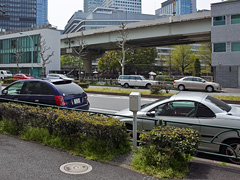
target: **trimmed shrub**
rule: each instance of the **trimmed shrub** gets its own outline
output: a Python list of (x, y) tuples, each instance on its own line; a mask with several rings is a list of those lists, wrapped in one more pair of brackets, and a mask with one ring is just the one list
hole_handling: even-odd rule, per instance
[(189, 171), (188, 163), (191, 158), (191, 156), (195, 154), (200, 140), (200, 134), (197, 130), (189, 129), (179, 128), (167, 126), (159, 126), (150, 132), (141, 134), (139, 139), (145, 143), (145, 144), (138, 149), (134, 154), (132, 164), (134, 168), (142, 172), (161, 178), (184, 178)]
[(92, 115), (90, 113), (72, 110), (68, 110), (40, 107), (39, 106), (35, 107), (21, 104), (9, 103), (0, 103), (0, 116), (5, 118), (16, 126), (15, 134), (19, 135), (26, 139), (35, 140), (44, 144), (50, 145), (71, 151), (75, 154), (79, 154), (88, 158), (88, 159), (107, 160), (111, 159), (116, 156), (130, 151), (130, 143), (127, 134), (125, 124), (116, 119), (99, 115)]
[(4, 84), (8, 84), (7, 85), (12, 83), (20, 79), (12, 78), (6, 78), (8, 79), (4, 79), (3, 82)]
[(89, 87), (89, 83), (78, 82), (77, 84), (81, 87), (84, 88), (88, 88)]

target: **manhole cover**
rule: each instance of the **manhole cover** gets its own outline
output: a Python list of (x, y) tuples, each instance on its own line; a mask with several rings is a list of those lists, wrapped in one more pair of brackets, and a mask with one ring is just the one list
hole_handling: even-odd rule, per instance
[(70, 174), (84, 174), (90, 172), (92, 170), (92, 166), (89, 165), (84, 163), (78, 162), (70, 162), (72, 163), (67, 163), (62, 165), (61, 167), (60, 165), (60, 170), (65, 173)]

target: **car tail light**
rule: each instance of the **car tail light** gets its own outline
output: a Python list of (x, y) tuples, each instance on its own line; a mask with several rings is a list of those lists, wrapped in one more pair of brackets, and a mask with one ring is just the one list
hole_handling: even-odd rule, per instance
[(65, 102), (63, 96), (55, 96), (56, 105), (59, 106), (65, 106)]
[(175, 82), (176, 81), (172, 82), (175, 83)]

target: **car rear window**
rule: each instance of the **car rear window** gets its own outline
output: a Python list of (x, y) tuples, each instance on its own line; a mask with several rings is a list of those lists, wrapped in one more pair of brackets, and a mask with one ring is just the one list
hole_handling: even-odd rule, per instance
[(223, 110), (229, 112), (231, 110), (231, 106), (230, 106), (224, 102), (218, 99), (211, 96), (207, 96), (206, 99), (208, 101), (209, 101), (217, 106)]
[(71, 82), (70, 84), (69, 82), (61, 83), (57, 82), (59, 83), (54, 83), (54, 84), (57, 88), (59, 90), (66, 96), (70, 95), (74, 95), (83, 93), (84, 91), (80, 86), (75, 83)]

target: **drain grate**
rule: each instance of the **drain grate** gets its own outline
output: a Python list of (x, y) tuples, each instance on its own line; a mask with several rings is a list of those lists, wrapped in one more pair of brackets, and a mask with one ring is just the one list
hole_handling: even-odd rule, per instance
[(92, 170), (92, 166), (89, 165), (85, 163), (77, 162), (70, 162), (72, 163), (67, 163), (60, 166), (60, 170), (65, 173), (70, 174), (84, 174), (90, 172)]

